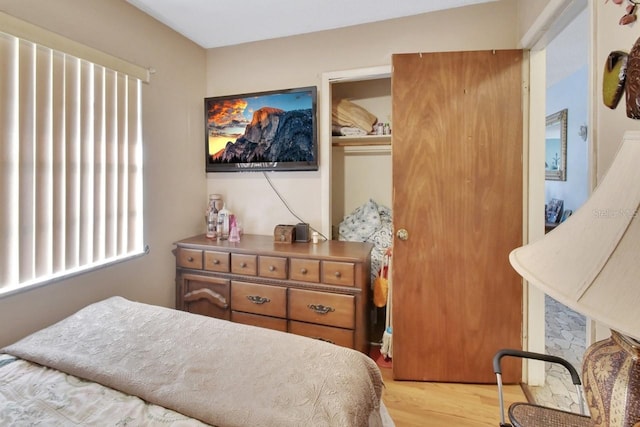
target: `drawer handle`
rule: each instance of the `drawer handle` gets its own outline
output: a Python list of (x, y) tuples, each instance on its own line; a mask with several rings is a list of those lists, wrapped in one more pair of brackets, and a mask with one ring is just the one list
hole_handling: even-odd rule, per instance
[(300, 273), (304, 275), (307, 274), (308, 270), (306, 268), (302, 268), (300, 271)]
[(214, 265), (216, 265), (220, 264), (220, 260), (216, 259), (214, 259), (213, 262)]
[(317, 340), (326, 342), (331, 344), (335, 344), (335, 342), (329, 339), (323, 338), (324, 337), (319, 337), (315, 336), (317, 337), (312, 337)]
[(241, 268), (245, 268), (247, 266), (246, 262), (241, 262), (240, 265)]
[(315, 312), (319, 314), (326, 314), (330, 312), (334, 312), (335, 310), (333, 307), (321, 305), (322, 304), (309, 304), (307, 307)]
[(276, 270), (276, 267), (272, 265), (269, 266), (269, 271), (273, 272), (274, 271)]
[(336, 278), (340, 278), (341, 277), (341, 273), (338, 271), (337, 270), (334, 274)]
[(189, 262), (193, 262), (194, 260), (194, 258), (190, 256), (187, 258), (188, 263)]
[(247, 298), (250, 301), (255, 304), (261, 305), (262, 304), (267, 303), (271, 301), (269, 298), (255, 295), (248, 295)]
[(228, 309), (229, 305), (225, 297), (222, 295), (216, 292), (206, 288), (202, 288), (186, 293), (183, 297), (183, 301), (189, 303), (193, 302), (197, 302), (201, 300), (207, 300), (212, 304), (218, 307), (224, 309)]

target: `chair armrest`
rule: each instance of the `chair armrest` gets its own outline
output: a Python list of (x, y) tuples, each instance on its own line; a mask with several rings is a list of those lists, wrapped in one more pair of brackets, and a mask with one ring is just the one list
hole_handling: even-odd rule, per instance
[(494, 355), (493, 362), (494, 374), (502, 374), (500, 364), (502, 357), (507, 356), (529, 359), (539, 360), (547, 362), (560, 364), (568, 370), (571, 376), (574, 385), (581, 385), (581, 381), (578, 373), (571, 363), (562, 358), (555, 356), (532, 352), (512, 349), (501, 349)]

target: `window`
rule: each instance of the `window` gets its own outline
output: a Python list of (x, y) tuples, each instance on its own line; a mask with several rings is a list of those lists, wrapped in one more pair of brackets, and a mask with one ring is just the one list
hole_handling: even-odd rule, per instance
[[(0, 32), (18, 22), (18, 31), (0, 33), (0, 296), (108, 264), (143, 253), (141, 93), (143, 78), (103, 65), (33, 41), (43, 31), (3, 14), (0, 18)], [(10, 35), (22, 32), (25, 28), (32, 30), (33, 38)], [(62, 40), (59, 36), (45, 33), (46, 42)], [(102, 57), (84, 46), (81, 51), (89, 56)], [(79, 45), (66, 39), (69, 50), (78, 50)]]

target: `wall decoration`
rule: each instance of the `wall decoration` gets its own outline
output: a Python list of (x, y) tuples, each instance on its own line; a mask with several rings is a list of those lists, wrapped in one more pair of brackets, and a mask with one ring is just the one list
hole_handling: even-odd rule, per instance
[(615, 109), (623, 96), (627, 71), (628, 53), (621, 51), (613, 51), (608, 56), (605, 65), (603, 76), (603, 101), (605, 105), (611, 109)]
[(549, 180), (566, 181), (567, 157), (567, 131), (568, 109), (564, 109), (553, 114), (550, 114), (546, 119), (545, 146), (546, 157), (545, 160), (545, 179)]
[(603, 76), (602, 90), (603, 92), (603, 103), (608, 107), (612, 109), (616, 108), (620, 100), (623, 93), (625, 93), (626, 105), (626, 116), (632, 119), (640, 120), (640, 37), (633, 46), (629, 54), (622, 51), (614, 51), (609, 54), (606, 61)]
[[(626, 93), (626, 114), (630, 119), (640, 120), (640, 39), (638, 39), (633, 46), (630, 53), (618, 50), (611, 52), (608, 56), (605, 65), (602, 88), (603, 94), (603, 103), (608, 107), (612, 109), (616, 108), (620, 100), (623, 93)], [(619, 21), (619, 25), (629, 25), (637, 20), (637, 13), (640, 0), (612, 0), (613, 4), (620, 5), (626, 2), (625, 14)], [(610, 0), (605, 0), (606, 3)]]
[[(626, 0), (627, 4), (625, 11), (626, 12), (621, 18), (619, 22), (620, 25), (627, 25), (632, 23), (637, 20), (637, 15), (636, 15), (639, 2), (635, 0)], [(621, 5), (625, 0), (612, 0), (614, 4)], [(606, 0), (605, 3), (606, 3), (610, 0)]]
[(636, 119), (640, 119), (640, 39), (638, 39), (634, 45), (629, 55), (627, 66), (626, 80), (625, 84), (626, 100), (626, 110), (628, 118)]

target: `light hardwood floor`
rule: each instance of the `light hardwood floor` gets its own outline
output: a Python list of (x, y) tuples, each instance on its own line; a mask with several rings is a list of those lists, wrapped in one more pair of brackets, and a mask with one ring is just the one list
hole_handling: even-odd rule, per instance
[[(480, 385), (402, 381), (393, 381), (391, 368), (380, 368), (385, 382), (385, 387), (383, 391), (383, 401), (397, 427), (434, 427), (455, 426), (459, 427), (498, 426), (500, 420), (498, 394), (496, 385)], [(504, 385), (505, 407), (516, 401), (526, 402), (526, 397), (519, 385)]]

